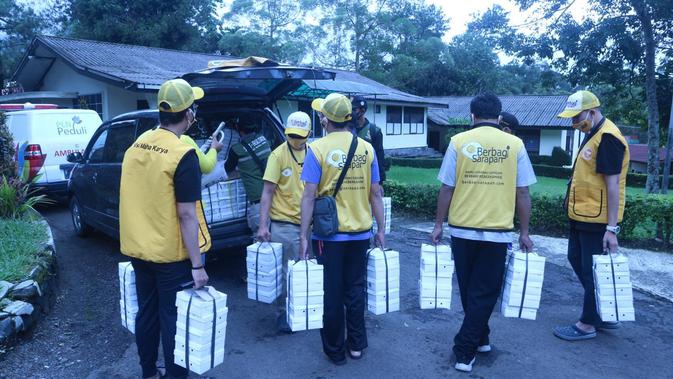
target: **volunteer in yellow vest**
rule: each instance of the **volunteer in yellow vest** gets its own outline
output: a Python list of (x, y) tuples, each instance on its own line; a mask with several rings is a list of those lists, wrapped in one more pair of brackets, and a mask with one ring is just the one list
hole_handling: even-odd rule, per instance
[[(332, 196), (342, 170), (347, 169), (344, 181), (336, 196), (336, 205), (338, 217), (338, 233), (328, 237), (312, 233), (313, 252), (324, 266), (324, 313), (321, 334), (324, 352), (335, 365), (346, 364), (346, 351), (352, 359), (360, 359), (367, 344), (367, 339), (364, 320), (365, 298), (366, 253), (370, 244), (372, 221), (372, 209), (379, 227), (374, 239), (379, 247), (384, 247), (384, 220), (378, 164), (373, 147), (367, 142), (354, 135), (348, 128), (351, 118), (351, 103), (344, 95), (333, 93), (322, 99), (315, 99), (312, 104), (313, 109), (323, 114), (327, 119), (327, 136), (312, 142), (307, 154), (301, 177), (305, 185), (301, 207), (301, 220), (300, 253), (302, 258), (307, 257), (309, 232), (316, 196)], [(353, 138), (358, 142), (350, 166), (344, 168)]]
[(177, 313), (175, 302), (177, 292), (187, 287), (200, 288), (207, 283), (208, 277), (202, 264), (201, 253), (210, 249), (210, 239), (200, 203), (200, 172), (198, 159), (194, 149), (180, 140), (180, 136), (194, 123), (196, 114), (194, 101), (203, 97), (203, 89), (192, 87), (181, 78), (164, 82), (158, 93), (160, 128), (141, 135), (126, 152), (122, 164), (120, 195), (120, 241), (122, 254), (130, 257), (135, 272), (137, 296), (139, 308), (136, 319), (136, 340), (143, 378), (157, 378), (161, 376), (156, 367), (159, 342), (161, 338), (166, 370), (169, 378), (187, 378), (188, 370), (174, 364), (174, 354)]
[[(217, 162), (217, 153), (223, 148), (223, 144), (216, 139), (214, 135), (211, 136), (212, 140), (210, 148), (206, 153), (202, 152), (196, 142), (192, 138), (185, 134), (180, 136), (180, 140), (189, 146), (193, 147), (198, 159), (200, 169), (203, 174), (208, 174), (214, 169)], [(143, 137), (147, 133), (153, 132), (152, 130), (148, 130), (139, 137)]]
[(287, 142), (276, 148), (269, 156), (264, 176), (264, 186), (260, 204), (260, 225), (256, 235), (259, 240), (283, 243), (283, 260), (282, 293), (279, 298), (278, 303), (277, 325), (280, 332), (290, 333), (291, 329), (286, 320), (285, 300), (286, 294), (285, 275), (288, 269), (287, 264), (289, 260), (297, 261), (299, 257), (300, 215), (300, 206), (304, 185), (300, 179), (307, 148), (307, 142), (311, 129), (310, 117), (305, 112), (294, 112), (288, 116), (285, 129)]
[(438, 197), (435, 226), (430, 239), (435, 244), (441, 243), (444, 221), (448, 216), (456, 273), (464, 315), (462, 326), (455, 337), (453, 351), (456, 357), (455, 368), (460, 371), (471, 372), (477, 353), (487, 353), (491, 351), (488, 322), (501, 290), (508, 244), (512, 243), (513, 220), (516, 210), (520, 223), (519, 248), (526, 252), (532, 251), (533, 244), (529, 237), (529, 222), (531, 205), (528, 187), (537, 181), (523, 143), (519, 138), (501, 130), (498, 121), (502, 107), (499, 98), (490, 93), (484, 93), (473, 98), (470, 104), (473, 124), (471, 130), (456, 135), (450, 140), (438, 177), (442, 184)]
[(598, 330), (619, 328), (619, 322), (602, 322), (596, 308), (592, 264), (592, 255), (599, 254), (605, 251), (616, 253), (618, 248), (619, 222), (624, 218), (625, 186), (629, 162), (628, 144), (615, 124), (603, 116), (599, 108), (600, 102), (594, 94), (588, 91), (579, 91), (569, 97), (565, 109), (558, 117), (571, 118), (573, 128), (581, 131), (585, 136), (574, 164), (565, 202), (570, 223), (568, 250), (568, 259), (584, 289), (583, 310), (579, 320), (573, 325), (554, 328), (554, 334), (561, 339), (573, 341), (595, 338)]

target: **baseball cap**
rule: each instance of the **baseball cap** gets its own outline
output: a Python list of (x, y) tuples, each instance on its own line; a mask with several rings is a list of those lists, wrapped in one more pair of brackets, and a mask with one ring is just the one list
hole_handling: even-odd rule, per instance
[(309, 135), (311, 128), (311, 122), (310, 118), (306, 113), (297, 111), (299, 112), (294, 112), (288, 116), (286, 124), (285, 135), (294, 134), (298, 135), (302, 137), (306, 137)]
[(585, 110), (596, 108), (600, 106), (600, 103), (598, 99), (594, 94), (589, 91), (584, 90), (580, 90), (568, 97), (568, 99), (564, 111), (560, 113), (557, 117), (562, 118), (570, 118), (574, 117), (580, 113)]
[(352, 107), (351, 103), (347, 97), (341, 94), (335, 93), (331, 93), (324, 99), (320, 98), (314, 99), (311, 105), (313, 109), (324, 114), (327, 119), (333, 122), (344, 122), (352, 120)]
[(172, 79), (163, 83), (158, 93), (158, 100), (159, 110), (163, 112), (175, 113), (180, 112), (188, 108), (193, 104), (195, 100), (201, 99), (204, 95), (203, 89), (199, 87), (193, 87), (186, 81), (182, 79)]
[(501, 112), (500, 117), (501, 115), (500, 126), (504, 127), (515, 128), (520, 126), (519, 122), (517, 118), (513, 114), (506, 112)]
[(367, 100), (362, 96), (358, 95), (353, 97), (351, 101), (352, 107), (353, 109), (358, 108), (367, 108)]

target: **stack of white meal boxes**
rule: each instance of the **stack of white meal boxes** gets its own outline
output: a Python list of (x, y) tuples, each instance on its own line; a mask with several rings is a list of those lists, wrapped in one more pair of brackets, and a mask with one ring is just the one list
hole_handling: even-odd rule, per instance
[[(384, 197), (383, 200), (384, 209), (385, 229), (385, 234), (389, 234), (391, 229), (391, 221), (392, 217), (391, 206), (392, 202), (390, 197)], [(373, 221), (372, 230), (376, 233), (378, 229), (376, 219), (374, 216)]]
[(241, 180), (236, 178), (236, 180), (222, 181), (211, 184), (202, 189), (202, 201), (205, 218), (207, 222), (212, 223), (245, 217), (247, 197)]
[(593, 255), (593, 268), (597, 309), (600, 316), (603, 321), (635, 321), (632, 286), (630, 279), (628, 260), (626, 256), (619, 254), (615, 255)]
[(120, 262), (118, 266), (118, 272), (120, 287), (120, 307), (121, 321), (123, 326), (128, 329), (131, 333), (135, 333), (135, 318), (138, 311), (138, 305), (135, 281), (135, 273), (131, 262)]
[(545, 258), (534, 253), (516, 252), (508, 252), (503, 292), (501, 302), (501, 312), (504, 317), (511, 317), (535, 320), (540, 303), (542, 287), (544, 276)]
[(286, 307), (287, 321), (292, 331), (298, 331), (322, 328), (324, 301), (323, 280), (323, 266), (316, 263), (316, 260), (301, 260), (296, 262), (291, 259), (288, 263), (287, 282), (287, 290)]
[(211, 287), (207, 287), (199, 290), (189, 289), (178, 292), (176, 299), (176, 303), (178, 315), (176, 326), (174, 360), (177, 365), (184, 367), (198, 374), (202, 374), (223, 362), (225, 353), (225, 341), (228, 309), (226, 305), (227, 295), (218, 291)]
[(452, 293), (452, 279), (454, 268), (454, 263), (451, 254), (451, 250), (449, 246), (445, 245), (435, 245), (422, 244), (421, 248), (420, 271), (419, 289), (420, 309), (434, 309), (441, 308), (450, 309)]
[(379, 248), (374, 248), (368, 252), (367, 275), (367, 306), (369, 311), (377, 315), (390, 312), (399, 311), (400, 307), (400, 301), (399, 297), (400, 293), (400, 275), (399, 252), (392, 250), (383, 250)]
[(265, 303), (271, 303), (279, 297), (282, 289), (283, 261), (283, 249), (281, 243), (257, 242), (247, 247), (247, 286), (248, 298)]

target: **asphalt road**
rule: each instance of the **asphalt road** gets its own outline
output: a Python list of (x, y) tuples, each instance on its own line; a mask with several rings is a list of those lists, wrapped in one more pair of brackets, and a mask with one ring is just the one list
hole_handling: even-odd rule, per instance
[[(542, 304), (536, 321), (505, 318), (495, 312), (491, 320), (493, 353), (479, 356), (472, 374), (461, 374), (453, 370), (452, 339), (460, 324), (462, 313), (456, 288), (451, 310), (419, 310), (417, 291), (419, 246), (427, 237), (419, 232), (398, 228), (393, 225), (393, 234), (389, 236), (388, 246), (401, 252), (401, 311), (379, 316), (367, 315), (369, 346), (362, 361), (348, 361), (345, 366), (335, 367), (323, 357), (318, 330), (289, 335), (276, 334), (274, 307), (246, 299), (245, 285), (240, 279), (244, 263), (244, 250), (226, 252), (206, 266), (213, 286), (229, 295), (229, 311), (225, 362), (208, 373), (209, 377), (226, 378), (408, 378), (479, 377), (494, 378), (673, 378), (673, 358), (671, 351), (673, 336), (673, 304), (668, 301), (635, 292), (636, 322), (626, 323), (620, 330), (602, 333), (595, 340), (572, 343), (557, 340), (550, 331), (554, 326), (574, 322), (580, 311), (581, 295), (580, 286), (568, 268), (551, 264), (546, 267)], [(66, 208), (52, 208), (43, 212), (53, 229), (60, 268), (60, 292), (54, 309), (24, 341), (0, 356), (0, 378), (139, 378), (140, 374), (133, 336), (120, 326), (117, 262), (126, 260), (118, 251), (118, 242), (98, 234), (84, 240), (74, 236)]]

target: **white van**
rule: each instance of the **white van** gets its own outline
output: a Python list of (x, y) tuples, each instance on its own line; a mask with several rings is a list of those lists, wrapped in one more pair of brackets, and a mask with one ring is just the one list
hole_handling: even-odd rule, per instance
[(103, 121), (94, 110), (74, 109), (40, 109), (26, 103), (24, 110), (10, 111), (6, 112), (6, 123), (13, 137), (17, 153), (16, 160), (21, 174), (24, 179), (31, 180), (37, 177), (34, 185), (42, 193), (54, 196), (67, 196), (67, 183), (72, 165), (67, 162), (67, 154), (74, 152), (83, 152), (91, 138)]

